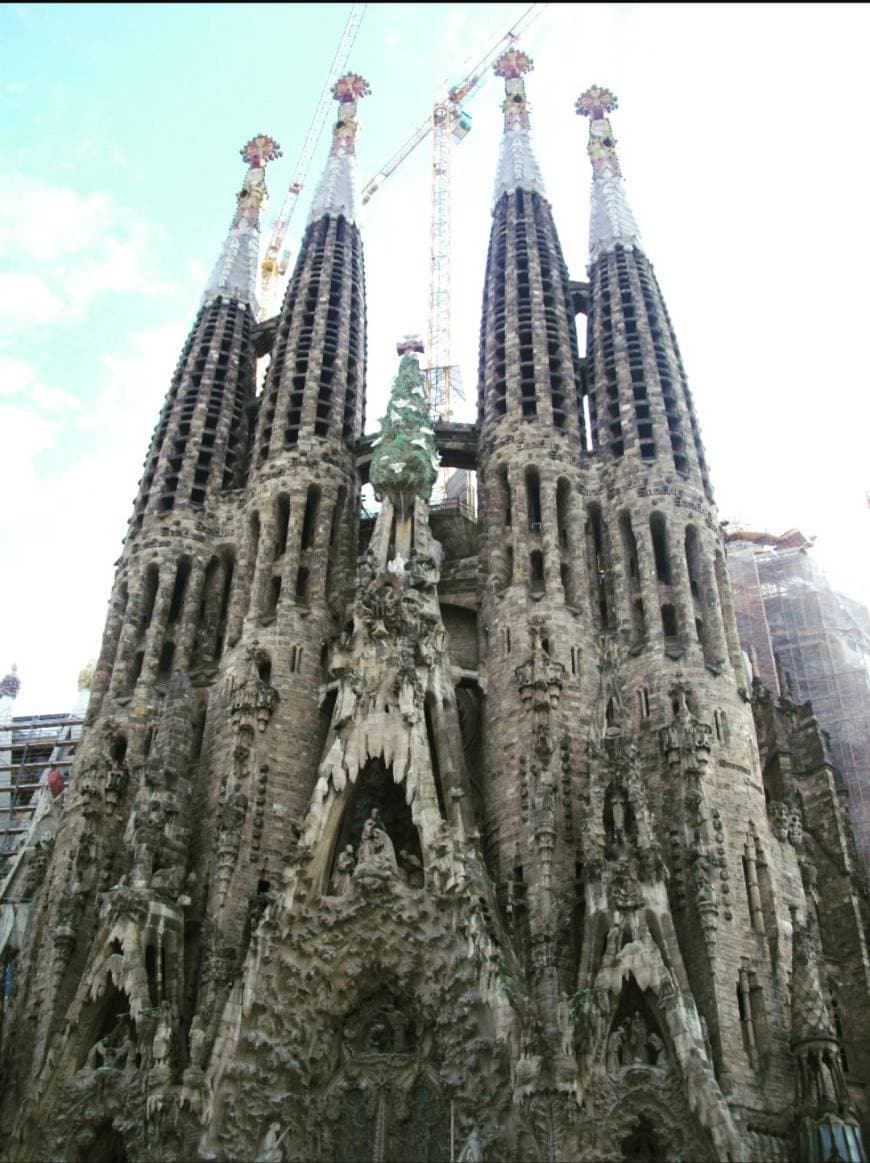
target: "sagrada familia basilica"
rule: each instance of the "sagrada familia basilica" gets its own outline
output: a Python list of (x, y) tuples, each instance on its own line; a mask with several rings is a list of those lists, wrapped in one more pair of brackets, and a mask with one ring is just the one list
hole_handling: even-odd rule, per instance
[[(60, 824), (38, 832), (17, 857), (20, 936), (8, 949), (2, 1051), (2, 1158), (77, 1163), (160, 1161), (742, 1161), (863, 1162), (870, 1056), (868, 897), (825, 738), (808, 706), (775, 699), (753, 676), (741, 651), (708, 466), (671, 319), (624, 192), (606, 88), (590, 87), (576, 103), (588, 123), (592, 192), (587, 282), (570, 281), (530, 134), (523, 52), (502, 55), (504, 126), (484, 281), (476, 425), (432, 421), (416, 343), (401, 344), (393, 391), (377, 437), (364, 435), (366, 310), (354, 158), (363, 77), (342, 77), (331, 150), (279, 317), (257, 324), (258, 221), (274, 140), (258, 135), (242, 151), (247, 168), (231, 228), (176, 368), (150, 446), (114, 583), (85, 733)], [(479, 514), (429, 505), (439, 463), (478, 473)], [(381, 504), (375, 521), (360, 519), (360, 488), (370, 481)], [(575, 316), (588, 317), (586, 356), (578, 351)], [(259, 393), (256, 359), (272, 355)]]

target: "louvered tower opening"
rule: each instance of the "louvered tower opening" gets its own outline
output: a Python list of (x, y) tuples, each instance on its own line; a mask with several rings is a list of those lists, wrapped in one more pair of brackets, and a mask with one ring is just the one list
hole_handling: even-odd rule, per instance
[(280, 449), (294, 448), (305, 434), (321, 438), (340, 437), (349, 447), (360, 433), (365, 419), (362, 389), (365, 360), (364, 276), (361, 245), (357, 228), (344, 219), (327, 215), (308, 225), (285, 302), (277, 340), (265, 383), (255, 443), (257, 464), (263, 464)]
[(502, 195), (495, 211), (488, 253), (482, 317), (478, 393), (480, 420), (495, 422), (512, 412), (529, 421), (541, 418), (555, 427), (577, 431), (585, 448), (585, 427), (582, 401), (584, 391), (568, 274), (548, 203), (537, 193), (519, 189)]
[(251, 339), (252, 321), (249, 309), (235, 300), (218, 298), (202, 307), (182, 351), (151, 445), (133, 516), (133, 529), (140, 528), (147, 511), (169, 512), (181, 503), (203, 506), (209, 493), (235, 487), (241, 483), (242, 453), (245, 443), (246, 405), (254, 396), (255, 367)]

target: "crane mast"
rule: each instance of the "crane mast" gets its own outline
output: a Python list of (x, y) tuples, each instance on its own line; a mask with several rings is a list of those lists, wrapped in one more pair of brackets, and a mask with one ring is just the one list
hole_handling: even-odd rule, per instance
[(432, 116), (432, 167), (429, 307), (427, 337), (427, 376), (430, 407), (435, 414), (448, 421), (451, 415), (452, 397), (457, 394), (462, 398), (457, 368), (451, 365), (450, 323), (451, 313), (451, 243), (453, 106), (449, 100), (435, 105)]
[(353, 3), (338, 45), (313, 118), (310, 125), (288, 189), (273, 228), (261, 265), (261, 290), (262, 316), (266, 318), (277, 305), (273, 301), (277, 286), (277, 280), (286, 273), (289, 261), (289, 251), (283, 248), (287, 231), (332, 103), (332, 90), (338, 78), (343, 72), (367, 5), (363, 3)]
[(462, 80), (448, 90), (446, 96), (436, 102), (430, 115), (362, 189), (362, 201), (364, 205), (428, 135), (432, 133), (430, 264), (427, 339), (427, 380), (430, 406), (434, 414), (443, 419), (450, 419), (454, 399), (464, 399), (458, 367), (451, 362), (451, 230), (452, 204), (452, 151), (454, 141), (460, 141), (470, 129), (470, 119), (460, 106), (475, 94), (485, 81), (491, 66), (507, 47), (514, 44), (547, 5), (532, 4)]

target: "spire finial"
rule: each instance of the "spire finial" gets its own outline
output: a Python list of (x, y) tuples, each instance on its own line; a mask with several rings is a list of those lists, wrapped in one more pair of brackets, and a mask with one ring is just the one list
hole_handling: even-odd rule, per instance
[(349, 72), (338, 79), (332, 90), (333, 96), (339, 104), (339, 115), (333, 131), (332, 156), (339, 155), (353, 154), (355, 149), (355, 140), (360, 126), (356, 120), (357, 102), (371, 93), (370, 85), (361, 75)]
[(267, 163), (282, 156), (282, 151), (276, 140), (268, 135), (258, 134), (247, 142), (239, 152), (251, 168), (264, 168)]
[(495, 61), (492, 71), (505, 81), (505, 98), (502, 104), (504, 119), (504, 130), (494, 192), (494, 205), (503, 194), (518, 188), (545, 195), (543, 180), (531, 146), (529, 110), (523, 76), (533, 70), (533, 61), (527, 54), (516, 48), (510, 48)]
[(281, 148), (275, 139), (268, 135), (260, 134), (249, 140), (239, 152), (249, 167), (237, 197), (238, 205), (233, 227), (236, 228), (246, 222), (250, 229), (259, 230), (259, 212), (266, 199), (267, 192), (265, 184), (265, 167), (267, 163), (282, 156)]
[(518, 49), (512, 48), (503, 53), (496, 61), (494, 65), (495, 75), (507, 79), (516, 79), (533, 70), (534, 66), (533, 60), (524, 52)]
[(577, 115), (589, 117), (589, 135), (587, 148), (593, 171), (590, 226), (590, 262), (619, 245), (640, 248), (640, 233), (624, 193), (616, 145), (608, 114), (618, 107), (618, 99), (612, 91), (602, 86), (592, 85), (574, 102)]
[(363, 97), (370, 95), (371, 89), (369, 84), (363, 76), (351, 72), (344, 75), (337, 80), (332, 90), (333, 95), (338, 102), (345, 104), (357, 101)]
[(588, 116), (593, 120), (600, 120), (618, 107), (618, 97), (607, 89), (594, 84), (578, 98), (575, 104), (577, 115)]

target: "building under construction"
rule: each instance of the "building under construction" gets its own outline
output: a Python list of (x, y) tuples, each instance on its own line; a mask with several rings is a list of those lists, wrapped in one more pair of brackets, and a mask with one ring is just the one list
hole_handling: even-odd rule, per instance
[[(608, 90), (594, 84), (577, 97), (591, 169), (589, 254), (567, 256), (589, 281), (572, 281), (532, 139), (526, 53), (511, 47), (494, 60), (504, 119), (491, 210), (482, 297), (477, 421), (464, 425), (431, 415), (446, 357), (405, 338), (380, 434), (366, 434), (366, 292), (355, 152), (366, 79), (350, 72), (336, 80), (332, 143), (278, 318), (258, 322), (259, 218), (277, 142), (262, 133), (248, 141), (236, 212), (171, 380), (146, 459), (112, 589), (88, 717), (62, 822), (46, 860), (34, 851), (18, 868), (32, 888), (26, 934), (1, 965), (12, 980), (0, 1047), (0, 1138), (4, 1160), (71, 1163), (522, 1162), (866, 1163), (870, 1045), (869, 911), (824, 739), (810, 711), (747, 681), (707, 459), (674, 328), (624, 189)], [(679, 99), (662, 104), (661, 182), (678, 182), (692, 150)], [(458, 479), (440, 506), (431, 503), (440, 470), (476, 472), (477, 513)], [(583, 145), (565, 108), (554, 166)], [(360, 492), (370, 482), (380, 506), (374, 521), (361, 519)], [(585, 357), (577, 348), (576, 312), (587, 313)], [(272, 354), (259, 392), (255, 358)]]
[(733, 588), (740, 640), (749, 655), (754, 675), (775, 694), (797, 703), (810, 701), (821, 726), (829, 734), (831, 754), (846, 787), (856, 840), (865, 861), (870, 862), (870, 615), (865, 607), (831, 588), (821, 568), (808, 552), (812, 542), (796, 529), (779, 536), (740, 529), (728, 534), (728, 562)]

